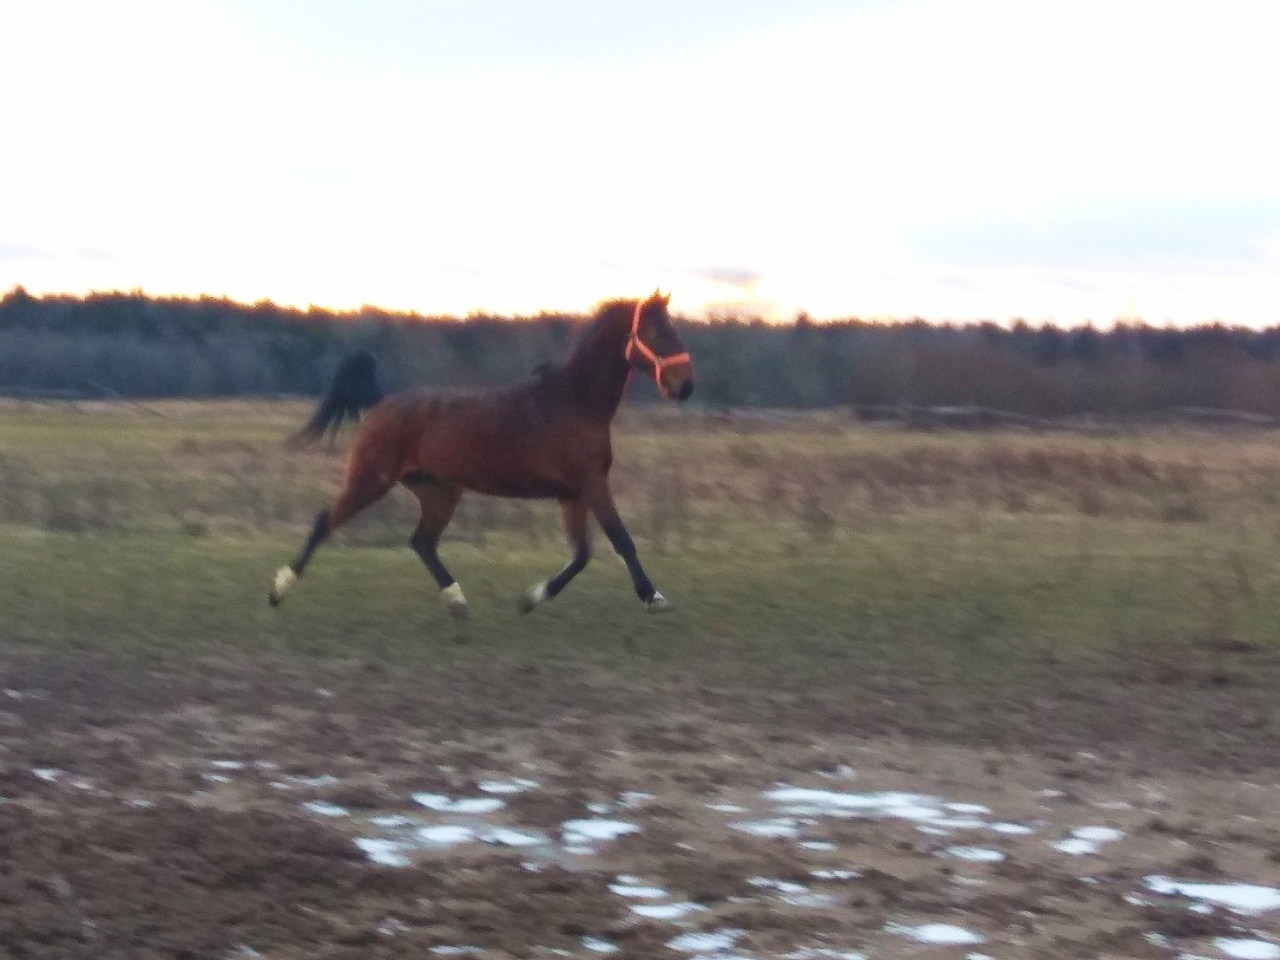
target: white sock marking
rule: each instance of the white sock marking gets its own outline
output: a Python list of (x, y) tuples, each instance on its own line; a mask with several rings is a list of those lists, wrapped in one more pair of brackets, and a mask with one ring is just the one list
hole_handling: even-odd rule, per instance
[(655, 590), (654, 594), (651, 600), (646, 603), (646, 609), (651, 613), (659, 613), (668, 611), (673, 608), (661, 593)]
[(296, 573), (290, 567), (286, 566), (279, 569), (275, 575), (273, 585), (274, 593), (277, 599), (281, 598), (296, 582), (298, 578)]
[(441, 596), (444, 603), (448, 606), (466, 606), (467, 602), (460, 586), (456, 581), (452, 585), (441, 590)]

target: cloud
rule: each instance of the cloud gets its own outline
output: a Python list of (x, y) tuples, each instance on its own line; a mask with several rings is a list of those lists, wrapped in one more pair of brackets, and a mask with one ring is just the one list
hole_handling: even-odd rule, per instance
[(748, 268), (736, 267), (712, 267), (695, 272), (698, 277), (714, 282), (723, 284), (744, 290), (748, 290), (754, 286), (763, 278), (763, 274), (758, 271)]
[(1080, 207), (1027, 219), (980, 220), (912, 230), (898, 236), (904, 250), (922, 260), (963, 266), (1050, 265), (1060, 268), (1113, 268), (1175, 266), (1192, 261), (1204, 264), (1255, 264), (1268, 258), (1269, 241), (1280, 231), (1280, 200), (1189, 197), (1098, 199)]
[(121, 257), (109, 250), (94, 246), (85, 246), (74, 249), (74, 256), (86, 261), (108, 264), (119, 263), (123, 262)]
[[(447, 0), (430, 3), (407, 3), (402, 0), (370, 0), (357, 6), (342, 0), (310, 0), (305, 5), (288, 0), (230, 0), (225, 5), (242, 25), (270, 38), (274, 46), (304, 64), (330, 66), (337, 62), (347, 70), (406, 74), (425, 70), (562, 68), (567, 65), (602, 64), (667, 56), (724, 42), (725, 37), (758, 33), (806, 19), (815, 19), (848, 12), (850, 0), (795, 0), (783, 6), (771, 0), (651, 0), (641, 5), (625, 0), (543, 0), (535, 5), (522, 0)], [(858, 0), (858, 6), (876, 6), (875, 0)]]
[(52, 259), (53, 255), (49, 251), (28, 244), (4, 241), (0, 241), (0, 260), (27, 260)]

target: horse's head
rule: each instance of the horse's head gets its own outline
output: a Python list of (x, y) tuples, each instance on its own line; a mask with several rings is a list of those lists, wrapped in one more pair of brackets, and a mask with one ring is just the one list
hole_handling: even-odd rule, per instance
[(672, 322), (668, 312), (669, 294), (665, 296), (656, 291), (646, 300), (638, 300), (635, 305), (629, 338), (626, 347), (626, 357), (631, 366), (651, 373), (660, 391), (664, 396), (682, 401), (687, 400), (693, 390), (694, 382), (691, 358)]

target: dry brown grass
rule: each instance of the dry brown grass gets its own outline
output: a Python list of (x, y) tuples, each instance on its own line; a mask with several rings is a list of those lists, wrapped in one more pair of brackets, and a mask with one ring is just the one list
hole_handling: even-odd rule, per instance
[(1079, 516), (1178, 523), (1270, 516), (1280, 487), (1280, 447), (1270, 431), (1217, 432), (1205, 429), (1152, 428), (1107, 436), (1010, 430), (988, 433), (923, 433), (889, 427), (873, 427), (831, 414), (779, 419), (654, 416), (642, 413), (625, 419), (620, 441), (619, 485), (625, 490), (653, 487), (664, 474), (679, 476), (687, 510), (695, 514), (731, 510), (776, 521), (789, 516), (820, 529), (865, 523), (881, 517), (921, 510), (987, 511), (1050, 516)]
[[(861, 423), (837, 414), (723, 416), (684, 411), (625, 411), (618, 426), (615, 485), (631, 523), (659, 549), (718, 535), (727, 524), (793, 524), (819, 541), (905, 513), (923, 511), (1102, 518), (1177, 523), (1269, 521), (1280, 489), (1280, 447), (1270, 432), (1156, 428), (1106, 436), (1008, 431), (988, 433), (923, 433)], [(302, 526), (340, 486), (349, 434), (332, 450), (287, 451), (279, 442), (306, 413), (305, 404), (237, 401), (222, 403), (173, 402), (149, 405), (154, 414), (129, 405), (8, 405), (0, 422), (0, 521), (74, 531), (175, 524), (192, 533), (254, 531)], [(531, 504), (472, 497), (465, 500), (450, 535), (479, 543), (490, 530), (508, 529), (535, 541), (558, 536), (555, 511)], [(401, 542), (414, 521), (410, 498), (395, 495), (353, 527), (349, 537), (362, 542)]]

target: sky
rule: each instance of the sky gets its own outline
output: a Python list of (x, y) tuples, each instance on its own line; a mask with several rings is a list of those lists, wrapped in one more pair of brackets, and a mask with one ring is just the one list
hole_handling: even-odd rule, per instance
[(1280, 13), (1266, 0), (422, 0), (47, 0), (0, 3), (0, 294), (20, 284), (32, 294), (128, 290), (353, 310), (365, 305), (430, 314), (584, 312), (603, 299), (669, 291), (676, 314), (833, 318), (1093, 322), (1280, 324), (1280, 142), (1275, 123), (1280, 60), (1273, 49)]

